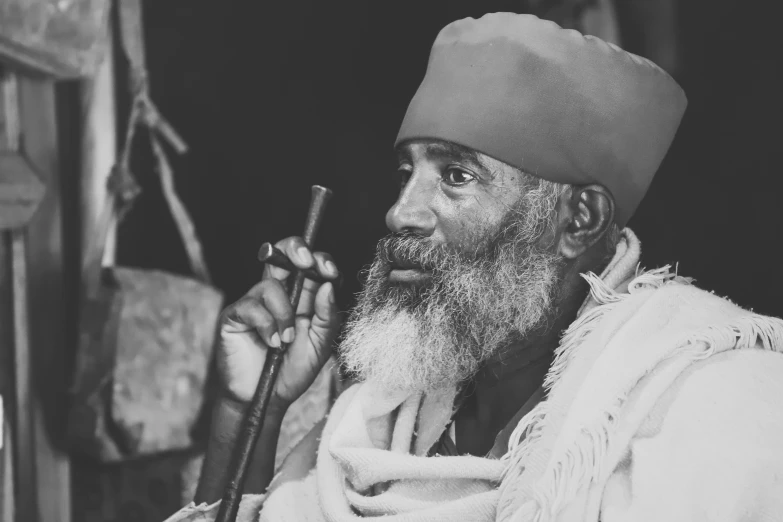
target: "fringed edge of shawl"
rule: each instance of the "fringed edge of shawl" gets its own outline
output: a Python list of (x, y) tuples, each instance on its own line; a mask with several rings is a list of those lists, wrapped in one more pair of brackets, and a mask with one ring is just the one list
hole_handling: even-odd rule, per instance
[[(545, 480), (547, 485), (533, 492), (532, 497), (521, 505), (517, 514), (522, 521), (542, 522), (552, 519), (578, 492), (581, 487), (598, 478), (601, 472), (600, 465), (608, 450), (610, 436), (626, 397), (618, 397), (614, 404), (605, 411), (594, 425), (583, 427), (579, 440), (552, 469), (551, 473)], [(582, 275), (590, 285), (591, 295), (598, 305), (582, 315), (566, 330), (556, 351), (554, 361), (545, 381), (546, 389), (551, 390), (559, 380), (568, 364), (582, 343), (595, 329), (603, 317), (629, 296), (641, 290), (656, 289), (668, 284), (691, 284), (692, 279), (679, 276), (667, 266), (645, 272), (637, 269), (637, 276), (628, 284), (628, 293), (618, 294), (604, 284), (599, 277), (592, 273)], [(696, 361), (712, 356), (717, 347), (733, 345), (733, 350), (753, 347), (760, 341), (765, 350), (783, 351), (783, 320), (756, 314), (751, 312), (732, 325), (711, 326), (686, 339), (678, 349), (680, 355), (687, 356)], [(545, 400), (525, 416), (513, 431), (509, 441), (508, 451), (502, 458), (506, 466), (502, 478), (504, 482), (512, 473), (518, 476), (523, 473), (523, 463), (534, 452), (546, 424), (548, 405)]]
[(555, 352), (555, 358), (543, 384), (549, 391), (561, 377), (563, 372), (580, 345), (594, 330), (603, 317), (610, 312), (620, 303), (638, 291), (658, 288), (669, 283), (690, 284), (693, 279), (678, 276), (676, 272), (672, 272), (670, 264), (647, 272), (637, 267), (637, 275), (628, 285), (628, 293), (618, 293), (605, 284), (600, 277), (591, 272), (581, 275), (588, 283), (590, 287), (590, 296), (598, 305), (577, 318), (564, 333), (560, 343)]
[[(642, 289), (657, 288), (677, 277), (668, 266), (646, 272), (637, 267), (637, 276), (628, 284), (628, 293), (619, 294), (604, 283), (600, 277), (592, 272), (580, 274), (590, 285), (590, 297), (598, 304), (575, 320), (564, 333), (544, 383), (545, 388), (550, 391), (559, 380), (567, 365), (582, 343), (594, 330), (604, 316), (612, 311), (616, 306), (630, 295)], [(544, 400), (522, 418), (510, 436), (507, 452), (501, 458), (505, 466), (501, 481), (506, 481), (512, 474), (519, 476), (524, 472), (523, 464), (535, 450), (545, 428), (549, 402)], [(562, 475), (562, 469), (569, 469), (568, 475), (573, 476), (579, 469), (583, 470), (576, 482), (581, 483), (589, 466), (576, 466), (575, 462), (588, 462), (593, 460), (584, 450), (607, 441), (609, 426), (603, 426), (594, 432), (584, 431), (588, 443), (579, 446), (580, 455), (573, 458), (574, 464), (557, 469), (555, 474)], [(525, 512), (533, 507), (551, 504), (544, 498), (538, 498), (524, 505)], [(542, 515), (541, 510), (535, 508), (536, 516), (529, 520), (538, 522)], [(557, 477), (554, 483), (572, 482)], [(613, 419), (617, 416), (607, 411), (607, 418)], [(688, 279), (680, 278), (683, 282), (688, 283)]]

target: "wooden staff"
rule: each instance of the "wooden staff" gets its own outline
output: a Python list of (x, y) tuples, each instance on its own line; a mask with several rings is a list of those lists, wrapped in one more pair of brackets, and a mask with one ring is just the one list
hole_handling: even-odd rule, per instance
[[(238, 511), (247, 471), (255, 446), (263, 426), (266, 409), (270, 399), (274, 385), (282, 363), (282, 359), (288, 345), (283, 343), (279, 349), (268, 349), (264, 367), (253, 398), (245, 415), (236, 445), (233, 451), (228, 476), (228, 480), (215, 522), (235, 522)], [(332, 194), (331, 190), (317, 185), (312, 187), (312, 195), (304, 232), (303, 239), (308, 248), (312, 248), (316, 235), (322, 221), (327, 202)], [(292, 307), (296, 311), (306, 275), (303, 271), (294, 270), (289, 277), (289, 297)]]

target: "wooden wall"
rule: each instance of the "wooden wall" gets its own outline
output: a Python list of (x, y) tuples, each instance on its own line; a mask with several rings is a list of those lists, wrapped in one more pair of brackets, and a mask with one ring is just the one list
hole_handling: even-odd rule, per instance
[(69, 350), (68, 305), (72, 288), (67, 284), (71, 257), (65, 245), (66, 230), (75, 224), (76, 216), (63, 211), (64, 182), (60, 162), (55, 84), (43, 78), (3, 71), (3, 99), (6, 111), (4, 146), (24, 158), (31, 169), (47, 188), (37, 211), (24, 229), (3, 233), (0, 246), (0, 389), (9, 407), (14, 440), (16, 520), (34, 522), (70, 521), (71, 508), (69, 459), (62, 446), (62, 425), (69, 371)]

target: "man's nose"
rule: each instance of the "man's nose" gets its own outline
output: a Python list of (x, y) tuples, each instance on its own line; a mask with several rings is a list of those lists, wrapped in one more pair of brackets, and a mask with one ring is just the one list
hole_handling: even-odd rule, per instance
[(435, 230), (437, 219), (431, 205), (436, 187), (423, 176), (414, 174), (408, 181), (395, 204), (388, 211), (386, 217), (386, 225), (392, 233), (409, 232), (423, 236), (431, 236)]

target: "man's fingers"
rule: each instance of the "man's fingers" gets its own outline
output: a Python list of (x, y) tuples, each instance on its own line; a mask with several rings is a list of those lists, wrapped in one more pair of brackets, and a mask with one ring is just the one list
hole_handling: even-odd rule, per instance
[(285, 343), (290, 343), (294, 337), (294, 312), (291, 306), (288, 295), (281, 282), (274, 279), (269, 279), (261, 283), (261, 300), (270, 314), (274, 317), (278, 329), (279, 339)]
[[(295, 267), (302, 269), (311, 268), (315, 263), (314, 257), (300, 236), (292, 236), (279, 241), (275, 243), (275, 247), (282, 252), (292, 262)], [(283, 268), (274, 266), (266, 262), (264, 272), (264, 278), (272, 278), (283, 281), (290, 275), (290, 271)]]
[(297, 268), (303, 269), (312, 267), (315, 263), (313, 255), (309, 248), (306, 245), (301, 237), (293, 236), (277, 242), (275, 246), (285, 254)]
[[(269, 332), (267, 336), (262, 335), (263, 340), (273, 347), (279, 347), (281, 342), (290, 342), (294, 337), (294, 313), (289, 301), (289, 297), (281, 282), (275, 279), (265, 279), (249, 290), (245, 297), (228, 309), (228, 315), (230, 319), (236, 318), (241, 322), (247, 319), (248, 325), (258, 329), (265, 333)], [(256, 311), (257, 306), (264, 310), (266, 314), (261, 314)], [(267, 324), (267, 316), (272, 318), (272, 325)], [(231, 325), (230, 328), (239, 331), (237, 325)], [(255, 320), (264, 321), (261, 325), (257, 326)], [(236, 314), (251, 314), (241, 316)]]
[[(321, 278), (329, 280), (338, 278), (339, 272), (332, 258), (329, 254), (322, 252), (312, 252), (305, 244), (301, 237), (289, 237), (276, 243), (275, 247), (283, 253), (297, 269), (313, 269)], [(264, 274), (266, 278), (272, 278), (280, 280), (284, 280), (290, 275), (290, 271), (284, 268), (274, 266), (268, 263), (265, 266)]]
[(336, 333), (338, 325), (337, 308), (335, 300), (334, 289), (332, 283), (325, 283), (319, 289), (315, 297), (314, 304), (314, 314), (311, 323), (311, 333), (318, 338), (319, 343), (330, 343)]
[(331, 325), (334, 324), (337, 312), (333, 283), (326, 282), (318, 290), (315, 297), (313, 321), (319, 326)]
[[(314, 300), (317, 293), (322, 286), (322, 283), (309, 279), (305, 279), (302, 293), (297, 311), (297, 315), (302, 315), (311, 316), (314, 312)], [(331, 256), (324, 252), (315, 252), (314, 256), (316, 263), (316, 269), (323, 278), (329, 280), (334, 279), (339, 276), (339, 271)]]
[(332, 283), (324, 283), (318, 291), (314, 300), (314, 315), (297, 315), (296, 320), (296, 344), (308, 340), (319, 353), (319, 359), (325, 359), (332, 350), (331, 344), (337, 332), (339, 325), (337, 313), (337, 306), (334, 301)]
[(324, 252), (315, 252), (314, 256), (318, 273), (325, 279), (331, 280), (337, 278), (339, 274), (339, 271), (331, 255)]
[(273, 316), (261, 302), (247, 295), (226, 309), (223, 324), (223, 332), (228, 333), (236, 333), (247, 332), (255, 330), (267, 346), (280, 347), (280, 338), (277, 322)]

